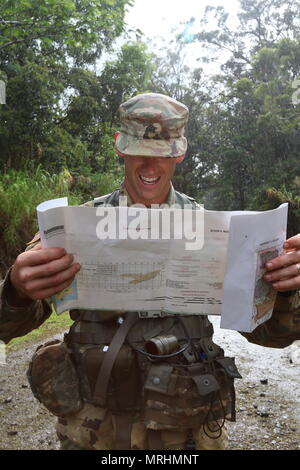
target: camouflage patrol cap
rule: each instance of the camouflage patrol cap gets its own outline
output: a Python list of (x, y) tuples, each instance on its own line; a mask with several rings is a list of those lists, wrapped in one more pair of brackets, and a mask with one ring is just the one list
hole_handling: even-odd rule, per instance
[(126, 155), (161, 157), (177, 157), (185, 154), (187, 147), (187, 141), (184, 135), (184, 127), (188, 119), (188, 108), (183, 104), (163, 94), (151, 93), (140, 94), (130, 99), (121, 105), (119, 109), (121, 125), (121, 129), (115, 143), (116, 150)]

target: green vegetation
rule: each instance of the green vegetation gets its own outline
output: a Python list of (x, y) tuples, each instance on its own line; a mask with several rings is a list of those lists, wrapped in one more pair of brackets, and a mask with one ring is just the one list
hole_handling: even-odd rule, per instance
[(7, 346), (8, 351), (15, 350), (25, 345), (29, 345), (36, 342), (40, 342), (45, 340), (49, 337), (55, 334), (61, 333), (68, 330), (72, 323), (68, 313), (66, 312), (58, 316), (54, 311), (49, 318), (37, 329), (22, 337), (14, 338)]
[(35, 211), (36, 205), (45, 200), (68, 195), (71, 203), (76, 204), (79, 198), (73, 195), (69, 194), (69, 183), (70, 175), (67, 170), (58, 175), (51, 175), (44, 170), (39, 165), (34, 173), (30, 174), (13, 170), (10, 171), (0, 177), (0, 197), (1, 201), (0, 210), (0, 250), (1, 268), (2, 272), (6, 271), (9, 266), (13, 261), (17, 254), (24, 250), (26, 242), (29, 242), (38, 230)]

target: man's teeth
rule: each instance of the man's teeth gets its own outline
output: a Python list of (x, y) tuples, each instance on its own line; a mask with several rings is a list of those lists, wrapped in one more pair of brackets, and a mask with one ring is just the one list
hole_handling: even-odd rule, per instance
[(141, 175), (140, 176), (141, 180), (145, 183), (148, 184), (152, 184), (158, 181), (159, 179), (159, 177), (153, 177), (151, 178), (145, 177)]

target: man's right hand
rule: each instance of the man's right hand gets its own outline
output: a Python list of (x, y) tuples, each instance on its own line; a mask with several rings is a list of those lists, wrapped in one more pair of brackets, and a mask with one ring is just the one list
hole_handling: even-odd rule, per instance
[(14, 305), (18, 305), (25, 304), (33, 300), (44, 299), (60, 292), (70, 285), (81, 267), (79, 263), (72, 264), (74, 259), (72, 255), (66, 253), (65, 249), (61, 248), (42, 248), (40, 243), (33, 248), (20, 254), (17, 258), (11, 270), (10, 277), (11, 284), (14, 290), (10, 297), (13, 298)]

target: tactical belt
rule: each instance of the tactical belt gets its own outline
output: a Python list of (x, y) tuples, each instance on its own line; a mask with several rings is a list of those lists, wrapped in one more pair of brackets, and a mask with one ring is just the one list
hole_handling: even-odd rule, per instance
[[(97, 345), (105, 343), (110, 344), (114, 334), (116, 326), (116, 322), (108, 328), (104, 328), (100, 334), (87, 331), (71, 331), (69, 334), (71, 341), (78, 344), (93, 344)], [(141, 336), (140, 330), (134, 330), (130, 332), (130, 342), (139, 342), (143, 340), (143, 338), (146, 340), (155, 336), (161, 333), (165, 329), (157, 326), (157, 327), (152, 329), (148, 331), (145, 331), (143, 337)], [(211, 337), (213, 334), (213, 327), (210, 323), (206, 325), (201, 324), (197, 330), (191, 330), (187, 324), (186, 326), (192, 339), (197, 339), (205, 337)], [(129, 312), (129, 317), (135, 317), (136, 321), (147, 321), (149, 320), (139, 319), (136, 312)], [(190, 317), (181, 316), (182, 322)]]

